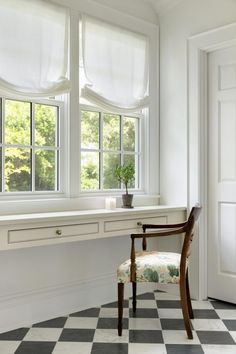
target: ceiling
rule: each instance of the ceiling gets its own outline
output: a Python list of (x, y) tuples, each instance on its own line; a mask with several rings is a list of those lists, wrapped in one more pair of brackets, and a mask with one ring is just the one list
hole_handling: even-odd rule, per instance
[(160, 15), (166, 12), (175, 6), (183, 0), (142, 0), (143, 2), (148, 3), (152, 6), (157, 14)]

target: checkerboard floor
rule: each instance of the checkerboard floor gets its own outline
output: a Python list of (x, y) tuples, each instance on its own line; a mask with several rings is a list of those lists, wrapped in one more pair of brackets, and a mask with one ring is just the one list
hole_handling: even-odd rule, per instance
[(192, 322), (194, 336), (194, 340), (188, 340), (185, 332), (179, 300), (176, 296), (157, 291), (138, 296), (137, 312), (133, 315), (131, 300), (125, 300), (123, 334), (120, 338), (117, 333), (117, 302), (110, 303), (97, 308), (94, 308), (35, 324), (28, 328), (24, 328), (0, 334), (0, 354), (7, 354), (114, 354), (199, 354), (203, 353), (210, 354), (227, 353), (236, 354), (236, 305), (226, 303), (218, 301), (192, 301), (195, 318)]

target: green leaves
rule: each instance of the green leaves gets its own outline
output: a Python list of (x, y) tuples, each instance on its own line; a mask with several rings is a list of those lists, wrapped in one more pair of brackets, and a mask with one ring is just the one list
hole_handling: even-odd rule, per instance
[(158, 284), (159, 280), (159, 276), (157, 272), (152, 270), (153, 269), (148, 268), (146, 269), (145, 269), (144, 273), (144, 277), (150, 281), (151, 282), (157, 282)]
[(134, 180), (135, 176), (135, 169), (133, 164), (130, 163), (126, 165), (120, 165), (116, 166), (115, 172), (115, 176), (118, 180), (120, 182), (124, 183), (126, 190), (126, 194), (128, 194), (128, 184), (132, 182)]
[(169, 271), (170, 276), (172, 277), (176, 276), (177, 278), (179, 275), (179, 270), (173, 265), (168, 265), (167, 267)]

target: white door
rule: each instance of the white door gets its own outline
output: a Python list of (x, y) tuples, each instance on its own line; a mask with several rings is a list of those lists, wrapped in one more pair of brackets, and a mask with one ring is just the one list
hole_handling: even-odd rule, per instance
[(236, 46), (230, 47), (209, 53), (208, 58), (208, 100), (209, 104), (208, 109), (209, 120), (208, 133), (208, 209), (208, 296), (214, 298), (236, 303)]

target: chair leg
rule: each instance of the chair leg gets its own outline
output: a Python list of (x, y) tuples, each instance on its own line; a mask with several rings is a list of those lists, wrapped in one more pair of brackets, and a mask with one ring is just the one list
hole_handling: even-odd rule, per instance
[(189, 285), (188, 275), (188, 271), (187, 269), (186, 276), (186, 289), (187, 297), (188, 307), (189, 315), (191, 319), (194, 319), (194, 315), (192, 307), (190, 294)]
[(181, 280), (180, 278), (180, 292), (181, 304), (183, 316), (185, 327), (187, 333), (188, 339), (193, 339), (192, 329), (191, 328), (191, 324), (189, 316), (188, 304), (187, 295), (186, 282), (186, 278), (184, 277), (183, 276)]
[(132, 282), (132, 289), (133, 295), (132, 300), (133, 312), (136, 312), (136, 303), (137, 305), (136, 296), (137, 284), (136, 282)]
[(122, 335), (122, 331), (123, 313), (123, 307), (124, 289), (124, 283), (118, 283), (118, 335), (120, 336)]

